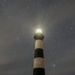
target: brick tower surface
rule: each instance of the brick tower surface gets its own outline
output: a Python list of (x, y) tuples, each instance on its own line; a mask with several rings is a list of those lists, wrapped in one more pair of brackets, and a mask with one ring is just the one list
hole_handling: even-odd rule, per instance
[(34, 36), (35, 41), (35, 45), (34, 58), (33, 71), (33, 75), (45, 75), (44, 61), (44, 57), (43, 48), (43, 43), (44, 35), (42, 34), (42, 30), (41, 29), (37, 29), (36, 32), (36, 34)]

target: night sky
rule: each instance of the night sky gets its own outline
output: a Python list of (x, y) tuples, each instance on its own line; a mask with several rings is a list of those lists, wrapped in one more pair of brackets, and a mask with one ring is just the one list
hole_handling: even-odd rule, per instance
[(0, 75), (33, 75), (33, 68), (34, 50), (34, 41), (35, 43), (34, 37), (35, 31), (37, 28), (41, 28), (45, 37), (44, 40), (44, 49), (45, 65), (45, 69), (46, 75), (75, 75), (75, 0), (0, 0)]

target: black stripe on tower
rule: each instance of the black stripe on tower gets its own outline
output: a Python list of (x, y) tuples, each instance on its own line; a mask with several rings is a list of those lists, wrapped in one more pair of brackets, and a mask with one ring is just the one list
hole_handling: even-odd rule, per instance
[(34, 59), (35, 58), (39, 57), (44, 58), (43, 51), (43, 49), (39, 48), (35, 49)]
[(43, 68), (34, 68), (33, 71), (33, 75), (45, 75), (45, 69)]

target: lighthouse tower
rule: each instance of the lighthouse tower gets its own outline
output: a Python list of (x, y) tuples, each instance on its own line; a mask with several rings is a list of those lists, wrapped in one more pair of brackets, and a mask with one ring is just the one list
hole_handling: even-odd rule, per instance
[(33, 71), (33, 75), (45, 75), (44, 63), (44, 59), (43, 48), (43, 43), (44, 35), (42, 34), (42, 30), (41, 29), (37, 29), (35, 34), (34, 37), (35, 41), (35, 45), (34, 58)]

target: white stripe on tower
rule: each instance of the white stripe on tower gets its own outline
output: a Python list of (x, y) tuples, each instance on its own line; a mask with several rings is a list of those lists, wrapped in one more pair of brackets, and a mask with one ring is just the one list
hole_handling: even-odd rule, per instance
[(35, 42), (35, 49), (39, 48), (43, 49), (43, 41), (39, 39), (38, 38)]
[(34, 68), (44, 68), (44, 59), (40, 57), (36, 58), (34, 60)]
[[(45, 75), (44, 63), (44, 59), (43, 48), (43, 43), (44, 35), (42, 34), (43, 33), (38, 31), (35, 35), (34, 37), (35, 41), (35, 49), (34, 58), (34, 62), (33, 69), (34, 67), (33, 71), (33, 75)], [(40, 29), (40, 31), (41, 31), (41, 30)]]

